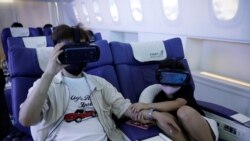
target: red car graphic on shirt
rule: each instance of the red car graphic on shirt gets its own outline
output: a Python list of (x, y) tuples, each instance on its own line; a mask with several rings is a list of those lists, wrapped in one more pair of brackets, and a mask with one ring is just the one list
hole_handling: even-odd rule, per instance
[(76, 113), (70, 113), (65, 115), (64, 118), (65, 121), (68, 122), (74, 121), (78, 123), (82, 121), (82, 120), (88, 118), (97, 116), (96, 115), (96, 111), (86, 111), (83, 109), (78, 109), (74, 112)]

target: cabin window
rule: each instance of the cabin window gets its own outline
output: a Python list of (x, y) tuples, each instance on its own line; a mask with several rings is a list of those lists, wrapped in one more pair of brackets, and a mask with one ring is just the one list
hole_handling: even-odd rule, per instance
[(13, 3), (15, 1), (13, 0), (0, 0), (0, 3)]
[(89, 23), (90, 22), (89, 13), (88, 14), (87, 8), (85, 4), (86, 3), (82, 3), (82, 8), (85, 20), (85, 21)]
[(118, 8), (117, 7), (116, 0), (109, 0), (110, 13), (114, 22), (118, 22), (119, 20)]
[(95, 17), (98, 22), (102, 22), (102, 18), (99, 5), (97, 2), (98, 1), (93, 1), (93, 7), (95, 15)]
[(226, 21), (230, 20), (234, 18), (238, 10), (239, 0), (214, 0), (212, 1), (213, 9), (213, 10), (216, 16), (219, 20)]
[(176, 20), (178, 18), (179, 12), (178, 0), (162, 0), (162, 4), (165, 16), (167, 16), (165, 17), (171, 21), (173, 21)]
[(80, 22), (80, 18), (77, 10), (75, 6), (73, 6), (73, 12), (76, 18), (77, 22)]
[(139, 22), (142, 21), (143, 17), (142, 12), (141, 4), (140, 0), (130, 0), (130, 4), (132, 13), (132, 15), (135, 21)]

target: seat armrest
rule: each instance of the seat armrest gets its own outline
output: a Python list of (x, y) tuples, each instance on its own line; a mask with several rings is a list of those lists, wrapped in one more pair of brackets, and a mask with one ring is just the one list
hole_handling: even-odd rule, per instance
[(154, 126), (150, 128), (145, 130), (146, 129), (143, 129), (129, 125), (123, 120), (119, 120), (117, 124), (119, 128), (131, 141), (142, 140), (152, 137), (157, 136), (159, 135), (160, 131), (156, 126)]
[(237, 112), (234, 111), (219, 105), (208, 102), (203, 101), (199, 101), (197, 100), (198, 105), (204, 110), (208, 112), (210, 112), (217, 115), (228, 119), (233, 120), (230, 116), (231, 116), (237, 113)]
[(219, 139), (224, 141), (224, 140), (228, 141), (249, 140), (250, 138), (250, 118), (244, 115), (232, 110), (222, 106), (215, 104), (207, 102), (201, 101), (197, 101), (200, 106), (204, 111), (206, 115), (206, 117), (213, 119), (217, 122), (219, 133)]
[[(232, 110), (222, 106), (215, 104), (207, 102), (201, 101), (197, 101), (200, 107), (204, 110), (208, 112), (212, 113), (216, 115), (238, 123), (243, 125), (249, 128), (250, 128), (250, 122), (250, 118), (238, 113), (238, 112)], [(245, 119), (244, 118), (245, 122), (240, 120), (240, 119), (235, 118), (236, 115), (242, 115), (243, 119), (244, 117), (249, 119), (249, 120)]]

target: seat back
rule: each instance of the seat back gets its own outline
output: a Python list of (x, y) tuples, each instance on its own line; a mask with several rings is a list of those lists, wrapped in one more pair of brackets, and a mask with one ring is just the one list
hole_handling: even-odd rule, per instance
[(7, 39), (10, 37), (19, 37), (36, 36), (40, 36), (40, 33), (38, 29), (34, 28), (25, 28), (21, 27), (19, 28), (5, 28), (2, 30), (1, 37), (2, 44), (3, 48), (6, 58), (7, 61), (8, 59), (8, 50)]
[(96, 62), (88, 63), (86, 68), (85, 70), (87, 73), (103, 77), (104, 78), (119, 90), (121, 90), (120, 89), (117, 78), (115, 70), (113, 64), (113, 56), (112, 56), (110, 48), (108, 42), (105, 40), (100, 40), (95, 42), (95, 43), (100, 49), (100, 57), (98, 61)]
[[(11, 103), (12, 107), (13, 121), (14, 126), (20, 130), (27, 133), (27, 134), (31, 134), (29, 128), (25, 127), (24, 127), (20, 124), (18, 120), (19, 118), (19, 113), (20, 105), (26, 98), (28, 91), (28, 89), (32, 86), (34, 81), (38, 79), (42, 74), (43, 72), (41, 68), (37, 62), (38, 62), (37, 51), (35, 51), (39, 48), (33, 48), (32, 47), (29, 42), (29, 48), (25, 47), (26, 43), (25, 45), (23, 38), (18, 37), (14, 38), (10, 38), (8, 39), (9, 49), (9, 61), (8, 61), (10, 77), (11, 77)], [(41, 47), (38, 49), (44, 48), (48, 45), (51, 45), (48, 49), (52, 50), (51, 46), (53, 46), (52, 42), (50, 42), (50, 38), (44, 36), (45, 40), (47, 38), (49, 42), (45, 46)], [(27, 38), (33, 39), (36, 37), (28, 37)]]
[[(155, 83), (156, 83), (155, 73), (158, 67), (159, 63), (159, 61), (154, 61), (140, 62), (136, 60), (133, 54), (133, 51), (130, 43), (112, 42), (110, 42), (110, 45), (111, 49), (114, 59), (114, 63), (121, 91), (125, 98), (129, 98), (133, 103), (138, 101), (139, 97), (141, 93), (146, 87)], [(167, 56), (167, 58), (173, 58), (179, 60), (180, 60), (184, 63), (188, 70), (189, 70), (189, 68), (186, 60), (184, 57), (184, 53), (182, 45), (181, 40), (180, 38), (173, 38), (175, 39), (171, 39), (163, 41), (165, 48)], [(194, 84), (192, 79), (191, 78), (190, 83)]]
[(51, 27), (47, 27), (43, 28), (43, 33), (45, 36), (49, 36), (52, 35), (53, 29), (53, 27), (49, 28)]
[(96, 41), (103, 40), (102, 37), (102, 36), (100, 32), (96, 32), (95, 34), (94, 32), (94, 36)]
[[(157, 69), (159, 65), (159, 61), (152, 59), (155, 61), (147, 61), (143, 62), (136, 60), (134, 56), (132, 47), (130, 43), (110, 42), (111, 51), (114, 59), (114, 65), (117, 75), (118, 81), (120, 86), (120, 90), (124, 97), (130, 99), (132, 103), (138, 102), (140, 95), (144, 89), (150, 85), (155, 84), (156, 82), (155, 74)], [(131, 127), (122, 121), (118, 122), (118, 126), (129, 139), (134, 141), (138, 140), (142, 140), (159, 135), (160, 130), (156, 127), (153, 127), (147, 130), (143, 130), (135, 127)], [(182, 61), (188, 70), (189, 70), (187, 62), (184, 57), (184, 53), (182, 45), (180, 38), (175, 38), (173, 39), (165, 40), (162, 45), (166, 52), (167, 58), (173, 58)], [(161, 50), (159, 54), (164, 56)], [(192, 78), (189, 82), (193, 84)], [(152, 48), (155, 46), (150, 46), (148, 47)], [(153, 56), (157, 54), (152, 53)]]
[(9, 37), (7, 40), (7, 44), (9, 48), (10, 48), (14, 46), (30, 48), (45, 47), (49, 47), (54, 46), (54, 43), (51, 36), (37, 36), (35, 37)]
[[(54, 46), (53, 39), (52, 41), (51, 36), (39, 36), (35, 37), (10, 37), (7, 39), (7, 43), (9, 47), (10, 48), (14, 46), (18, 48), (23, 48), (28, 46), (30, 47), (34, 47), (34, 48), (38, 46)], [(11, 93), (9, 89), (5, 94), (8, 102), (8, 105), (9, 111), (12, 116), (12, 110)], [(27, 64), (17, 64), (9, 63), (10, 66), (15, 65), (15, 67), (19, 67), (23, 68), (22, 67)], [(15, 70), (12, 69), (11, 73), (11, 77), (12, 77), (17, 74), (16, 73)], [(30, 40), (34, 40), (35, 43), (30, 42)], [(20, 59), (18, 58), (13, 58), (13, 57), (10, 59)]]

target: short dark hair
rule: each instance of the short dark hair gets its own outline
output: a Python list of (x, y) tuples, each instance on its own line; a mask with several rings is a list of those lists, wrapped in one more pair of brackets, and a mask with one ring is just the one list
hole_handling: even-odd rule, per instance
[(184, 65), (184, 64), (179, 61), (175, 59), (168, 59), (161, 61), (159, 65), (159, 69), (163, 69), (168, 68), (166, 69), (181, 70), (186, 71), (186, 69)]
[(14, 22), (11, 26), (12, 27), (23, 27), (23, 25), (22, 24), (18, 22)]
[(62, 24), (56, 27), (55, 28), (52, 34), (52, 38), (56, 43), (61, 42), (65, 40), (74, 40), (74, 35), (73, 31), (74, 32), (72, 28), (73, 28), (79, 31), (80, 32), (79, 36), (80, 34), (80, 39), (85, 39), (86, 42), (89, 42), (90, 39), (89, 38), (87, 30), (83, 29), (85, 28), (80, 27), (79, 23), (77, 26), (73, 27), (67, 26), (69, 25)]
[(52, 28), (54, 26), (51, 24), (46, 24), (42, 27), (45, 28)]

